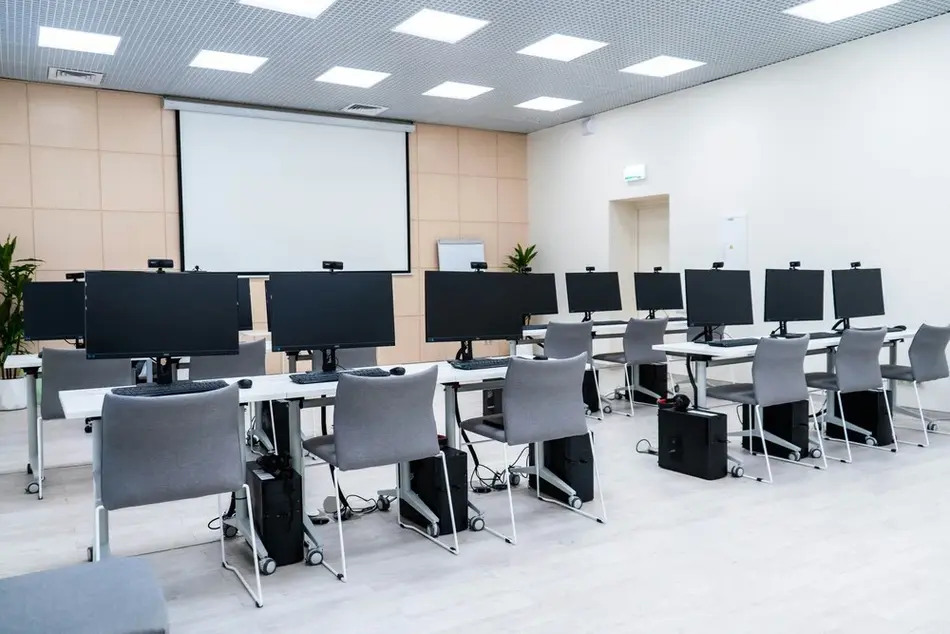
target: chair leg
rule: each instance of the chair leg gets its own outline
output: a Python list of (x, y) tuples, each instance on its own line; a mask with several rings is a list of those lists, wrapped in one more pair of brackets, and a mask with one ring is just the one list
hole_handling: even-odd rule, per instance
[(598, 374), (597, 368), (591, 362), (591, 370), (595, 386), (595, 391), (598, 401), (598, 412), (595, 418), (600, 421), (604, 421), (604, 405), (600, 390)]
[[(845, 415), (842, 398), (840, 392), (835, 392), (836, 397), (839, 407), (840, 420), (843, 433), (843, 440), (829, 438), (829, 440), (837, 442), (842, 442), (846, 445), (847, 458), (832, 456), (832, 458), (847, 464), (851, 464), (853, 459)], [(829, 414), (831, 409), (829, 405), (826, 409), (826, 418)]]
[[(221, 519), (219, 534), (222, 567), (234, 573), (245, 589), (255, 602), (258, 608), (263, 607), (263, 598), (257, 546), (257, 541), (254, 537), (256, 533), (254, 523), (253, 502), (249, 486), (245, 483), (243, 487), (246, 495), (249, 524), (249, 528), (252, 534), (249, 540), (251, 542), (255, 575), (256, 595), (240, 571), (233, 566), (227, 561), (225, 549), (225, 533), (224, 529), (225, 523)], [(221, 497), (216, 495), (218, 518), (222, 517)]]
[[(746, 475), (742, 476), (761, 482), (768, 483), (773, 483), (773, 479), (770, 462), (764, 430), (760, 406), (753, 406), (754, 412), (755, 423), (758, 429), (760, 439), (762, 446), (762, 453), (765, 459), (768, 479), (764, 480), (760, 477)], [(750, 449), (751, 447), (751, 436), (750, 438)]]
[(598, 520), (600, 523), (605, 524), (607, 520), (607, 516), (602, 482), (595, 450), (593, 435), (592, 431), (588, 429), (588, 435), (591, 448), (591, 454), (595, 478), (595, 483), (597, 487), (601, 505), (601, 516)]
[(635, 400), (632, 386), (630, 382), (630, 366), (625, 362), (623, 366), (624, 381), (629, 403), (629, 411), (625, 413), (627, 417), (634, 418), (635, 416), (635, 411), (634, 406)]
[(45, 477), (44, 472), (44, 441), (43, 430), (44, 422), (42, 417), (38, 417), (37, 424), (37, 459), (38, 463), (35, 475), (38, 484), (37, 491), (39, 500), (42, 500), (44, 496), (43, 490)]
[(105, 511), (104, 506), (100, 505), (94, 508), (94, 539), (92, 553), (92, 562), (101, 562), (102, 554), (100, 547), (101, 541), (101, 513)]
[(417, 527), (412, 525), (403, 523), (401, 519), (401, 505), (402, 493), (401, 488), (398, 484), (395, 491), (397, 499), (397, 522), (400, 527), (406, 529), (413, 531), (444, 549), (456, 555), (459, 553), (459, 546), (457, 528), (452, 500), (451, 490), (445, 453), (440, 451), (439, 456), (442, 462), (444, 481), (446, 488), (446, 494), (452, 529), (453, 534), (454, 546), (447, 545), (438, 539), (438, 535), (434, 535), (424, 532)]
[[(924, 416), (923, 410), (918, 387), (918, 383), (915, 379), (913, 383), (918, 409), (919, 416), (920, 418), (925, 441), (922, 447), (929, 447), (929, 439), (927, 427), (927, 423)], [(40, 482), (41, 492), (42, 490), (42, 478)]]
[(900, 443), (897, 437), (889, 398), (886, 383), (882, 383), (882, 391), (884, 398), (890, 427), (892, 434), (893, 446), (890, 450), (894, 453), (898, 453)]
[[(510, 474), (505, 479), (509, 506), (512, 536), (507, 536), (486, 525), (485, 530), (499, 538), (504, 539), (506, 543), (513, 545), (517, 543), (516, 525), (511, 491), (510, 478)], [(507, 443), (502, 443), (504, 461), (506, 465), (510, 464), (508, 457)], [(535, 459), (537, 465), (540, 457), (536, 450)], [(540, 489), (540, 480), (538, 480), (538, 489)]]
[[(606, 523), (606, 516), (599, 517), (580, 509), (583, 503), (577, 495), (575, 490), (549, 470), (544, 467), (543, 457), (538, 448), (543, 443), (536, 443), (536, 458), (535, 471), (538, 485), (537, 490), (538, 500), (557, 505), (602, 524)], [(562, 492), (569, 495), (569, 504), (560, 501), (542, 496), (540, 491), (542, 479), (546, 481)], [(603, 512), (603, 493), (599, 479), (599, 471), (597, 470), (596, 459), (593, 455), (593, 445), (592, 432), (588, 430), (588, 436), (591, 446), (596, 478), (595, 482), (600, 492), (601, 502)]]
[(818, 421), (816, 409), (809, 393), (808, 399), (810, 415), (812, 419), (817, 435), (819, 447), (819, 451), (821, 452), (822, 466), (816, 468), (827, 469), (828, 467), (826, 453), (823, 441), (823, 433)]

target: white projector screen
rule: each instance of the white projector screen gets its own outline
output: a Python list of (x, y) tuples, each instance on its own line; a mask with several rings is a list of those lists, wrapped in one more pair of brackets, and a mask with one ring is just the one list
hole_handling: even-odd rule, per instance
[(320, 270), (323, 260), (343, 261), (346, 270), (407, 272), (409, 268), (409, 235), (407, 135), (403, 130), (376, 129), (181, 110), (179, 115), (182, 215), (182, 267), (186, 270), (199, 266), (202, 270), (265, 274), (274, 271)]

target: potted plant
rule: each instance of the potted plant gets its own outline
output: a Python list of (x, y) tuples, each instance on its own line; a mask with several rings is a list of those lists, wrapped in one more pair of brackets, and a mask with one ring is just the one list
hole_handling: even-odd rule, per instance
[(512, 272), (521, 273), (528, 267), (537, 254), (537, 250), (536, 245), (531, 245), (525, 248), (519, 242), (516, 246), (513, 252), (507, 256), (506, 268)]
[[(8, 237), (0, 248), (0, 292), (2, 296), (0, 303), (0, 368), (4, 364), (8, 356), (25, 352), (24, 342), (22, 297), (25, 285), (33, 279), (40, 261), (35, 259), (14, 259), (17, 241), (16, 237)], [(26, 380), (18, 370), (4, 370), (0, 386), (0, 410), (9, 410), (26, 408)]]

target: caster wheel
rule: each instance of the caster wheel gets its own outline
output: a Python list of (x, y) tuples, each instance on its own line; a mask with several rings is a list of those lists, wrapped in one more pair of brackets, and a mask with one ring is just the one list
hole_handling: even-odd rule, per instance
[(801, 460), (801, 456), (799, 452), (795, 451), (789, 453), (788, 458), (789, 460), (794, 462), (798, 462)]
[(568, 505), (572, 508), (578, 510), (582, 508), (583, 502), (579, 497), (575, 496), (571, 496), (568, 500)]
[(818, 448), (812, 448), (810, 456), (814, 459), (819, 459), (822, 457), (822, 453), (820, 449)]
[(322, 551), (315, 549), (309, 549), (306, 554), (306, 561), (307, 565), (311, 566), (315, 566), (320, 565), (323, 561), (324, 557)]
[(277, 567), (276, 563), (272, 558), (267, 557), (262, 559), (258, 562), (260, 573), (265, 576), (269, 576), (275, 572)]
[(932, 422), (927, 424), (927, 431), (934, 432), (938, 431), (939, 427), (936, 423)]
[(731, 468), (731, 475), (735, 478), (742, 478), (744, 475), (744, 467), (737, 465)]
[(586, 407), (585, 408), (585, 416), (590, 416), (592, 412), (590, 408)]
[(509, 482), (512, 487), (516, 487), (520, 485), (521, 480), (521, 476), (518, 474), (512, 474), (511, 473)]
[(439, 525), (438, 523), (434, 523), (426, 526), (426, 533), (431, 537), (435, 538), (439, 537), (440, 533)]
[(603, 413), (606, 414), (611, 414), (612, 412), (612, 406), (610, 405), (605, 405), (603, 408)]
[(36, 482), (30, 482), (25, 489), (25, 493), (30, 494), (37, 494), (39, 491), (39, 484)]
[(226, 524), (224, 526), (224, 535), (226, 539), (231, 539), (237, 536), (239, 530), (234, 526)]
[(376, 506), (377, 510), (385, 512), (389, 511), (391, 507), (391, 503), (389, 499), (383, 496), (379, 496), (376, 501)]
[(877, 440), (872, 436), (868, 436), (865, 440), (865, 444), (869, 446), (877, 446), (878, 444)]
[(84, 432), (87, 434), (91, 434), (92, 432), (92, 427), (90, 424), (86, 424), (84, 427)]
[(474, 532), (478, 532), (484, 530), (485, 526), (485, 522), (483, 518), (478, 516), (474, 516), (469, 521), (469, 529)]

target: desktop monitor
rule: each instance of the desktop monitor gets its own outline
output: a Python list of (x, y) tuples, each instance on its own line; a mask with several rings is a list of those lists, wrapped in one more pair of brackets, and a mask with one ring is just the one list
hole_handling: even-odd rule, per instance
[(85, 294), (85, 342), (88, 359), (225, 355), (239, 353), (237, 275), (225, 273), (204, 273), (200, 274), (115, 271), (91, 271), (86, 273)]
[(238, 288), (238, 329), (242, 331), (253, 329), (253, 322), (250, 287), (250, 278), (237, 278)]
[(269, 284), (269, 280), (264, 280), (265, 306), (265, 312), (269, 330), (271, 322), (271, 308), (270, 303)]
[(512, 302), (524, 278), (533, 276), (513, 273), (425, 271), (425, 329), (427, 342), (464, 342), (480, 340), (517, 340), (522, 337), (524, 304), (518, 306)]
[(634, 278), (636, 305), (638, 310), (654, 311), (661, 310), (682, 310), (683, 304), (681, 278), (679, 273), (648, 272), (634, 272)]
[(85, 331), (85, 286), (83, 282), (66, 281), (58, 282), (28, 282), (23, 289), (24, 331), (24, 338), (29, 341), (46, 341), (64, 339), (83, 339)]
[(294, 353), (306, 350), (319, 350), (330, 351), (341, 348), (374, 347), (394, 346), (395, 339), (392, 274), (380, 272), (281, 272), (271, 274), (266, 289), (270, 308), (269, 323), (273, 351)]
[(844, 319), (885, 315), (884, 303), (881, 269), (849, 269), (832, 271), (835, 319)]
[(614, 272), (587, 272), (583, 273), (566, 273), (566, 285), (568, 297), (569, 313), (584, 313), (614, 311), (622, 310), (622, 305), (618, 273)]
[(765, 275), (765, 290), (764, 321), (769, 322), (822, 321), (823, 317), (824, 295), (824, 270), (776, 269), (767, 269)]
[(553, 273), (530, 273), (526, 274), (518, 274), (516, 283), (519, 287), (516, 297), (521, 303), (524, 315), (556, 315), (558, 311), (558, 306), (555, 276)]
[(713, 327), (721, 325), (748, 325), (753, 323), (750, 271), (745, 270), (685, 270), (687, 324), (691, 327)]

